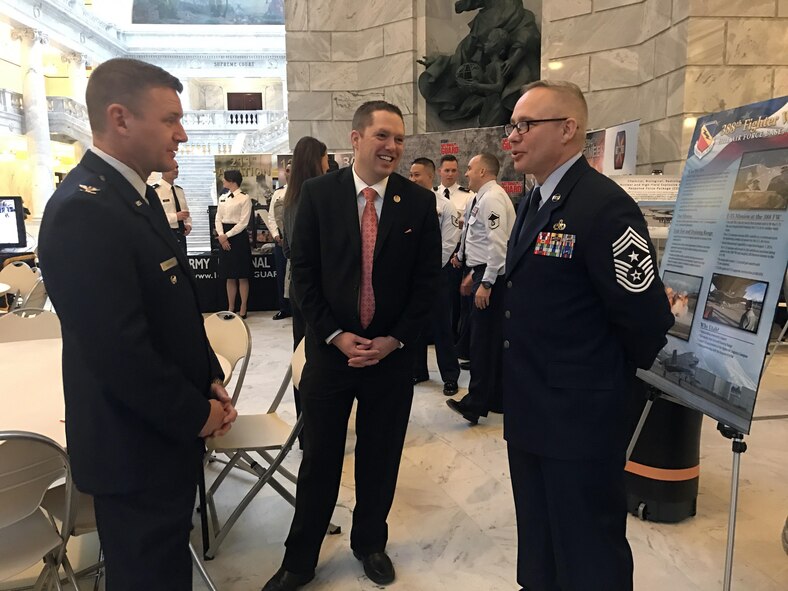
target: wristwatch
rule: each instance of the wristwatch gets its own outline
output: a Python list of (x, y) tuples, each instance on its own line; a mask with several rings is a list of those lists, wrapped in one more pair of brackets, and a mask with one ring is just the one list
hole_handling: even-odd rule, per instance
[(493, 285), (491, 282), (487, 281), (483, 281), (482, 280), (481, 285), (487, 289), (491, 289)]

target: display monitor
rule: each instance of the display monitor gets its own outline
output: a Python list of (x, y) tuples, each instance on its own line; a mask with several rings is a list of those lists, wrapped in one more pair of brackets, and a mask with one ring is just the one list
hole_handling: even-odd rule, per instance
[(18, 196), (0, 196), (0, 248), (19, 248), (26, 247), (27, 243), (24, 219), (24, 210), (22, 198)]

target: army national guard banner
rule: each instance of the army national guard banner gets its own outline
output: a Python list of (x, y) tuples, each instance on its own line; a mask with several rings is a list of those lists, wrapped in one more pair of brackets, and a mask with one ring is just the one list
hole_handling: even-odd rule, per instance
[(778, 298), (785, 277), (788, 244), (788, 96), (709, 115), (698, 120), (681, 183), (661, 269), (661, 274), (676, 322), (669, 333), (668, 342), (649, 371), (638, 373), (642, 379), (728, 426), (748, 434)]

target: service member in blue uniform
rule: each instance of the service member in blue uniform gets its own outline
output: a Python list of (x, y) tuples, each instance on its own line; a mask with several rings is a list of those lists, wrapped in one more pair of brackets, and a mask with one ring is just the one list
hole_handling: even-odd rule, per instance
[(502, 412), (501, 366), (501, 311), (503, 288), (500, 280), (505, 270), (506, 247), (515, 217), (513, 205), (508, 195), (496, 180), (501, 165), (493, 154), (481, 153), (470, 159), (466, 174), (470, 188), (477, 192), (467, 210), (460, 248), (451, 261), (457, 269), (463, 264), (471, 271), (462, 281), (471, 283), (472, 305), (469, 317), (470, 339), (470, 377), (468, 394), (460, 400), (446, 400), (447, 405), (472, 424), (477, 424), (479, 416), (487, 416), (489, 411)]
[(172, 170), (179, 144), (188, 140), (181, 124), (180, 81), (162, 69), (135, 59), (110, 59), (93, 70), (85, 98), (95, 143), (60, 185), (46, 206), (40, 231), (39, 252), (48, 290), (61, 321), (63, 348), (62, 362), (67, 445), (77, 489), (93, 496), (99, 537), (104, 554), (107, 591), (191, 591), (192, 563), (188, 544), (198, 476), (204, 451), (202, 437), (227, 430), (236, 416), (222, 383), (223, 373), (208, 341), (198, 303), (195, 282), (186, 257), (173, 236), (156, 193), (145, 181), (153, 170)]
[(163, 172), (159, 183), (152, 185), (156, 191), (171, 229), (183, 252), (187, 254), (187, 243), (186, 238), (192, 230), (192, 221), (184, 191), (175, 181), (179, 175), (179, 168), (177, 164), (174, 169), (167, 172)]
[(614, 182), (591, 168), (582, 154), (587, 123), (587, 105), (580, 89), (572, 83), (539, 81), (529, 85), (517, 103), (507, 128), (515, 171), (535, 175), (536, 187), (521, 203), (509, 243), (505, 271), (503, 348), (504, 434), (507, 441), (518, 528), (517, 582), (527, 591), (631, 591), (633, 562), (626, 536), (624, 468), (628, 432), (627, 402), (637, 367), (648, 368), (666, 341), (665, 335), (673, 322), (644, 218), (635, 202)]

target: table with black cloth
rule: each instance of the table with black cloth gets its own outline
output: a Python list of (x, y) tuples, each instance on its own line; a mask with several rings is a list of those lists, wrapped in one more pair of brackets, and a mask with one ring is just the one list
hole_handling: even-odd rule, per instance
[[(196, 279), (199, 304), (201, 312), (213, 312), (227, 309), (227, 301), (225, 281), (220, 277), (218, 263), (218, 251), (188, 254), (189, 263)], [(276, 269), (273, 253), (259, 254), (252, 253), (252, 273), (250, 281), (250, 289), (248, 311), (274, 311), (279, 309), (277, 294)]]

